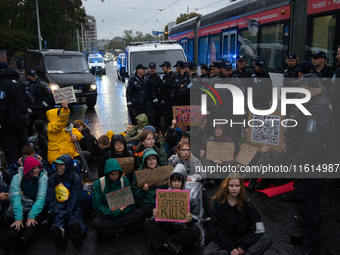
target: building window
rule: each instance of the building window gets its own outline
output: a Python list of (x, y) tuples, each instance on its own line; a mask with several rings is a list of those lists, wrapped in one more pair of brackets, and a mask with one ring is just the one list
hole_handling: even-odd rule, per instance
[(208, 64), (208, 37), (203, 37), (199, 38), (199, 65), (206, 64)]

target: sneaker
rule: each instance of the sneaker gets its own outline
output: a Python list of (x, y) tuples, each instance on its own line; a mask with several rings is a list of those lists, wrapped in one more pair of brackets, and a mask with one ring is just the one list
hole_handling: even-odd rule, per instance
[(183, 248), (182, 245), (171, 243), (173, 242), (168, 242), (164, 244), (164, 248), (175, 254), (181, 254), (183, 252)]
[(72, 234), (72, 236), (75, 246), (80, 246), (82, 242), (83, 237), (83, 233), (79, 223), (75, 220), (74, 219), (71, 223), (70, 229)]
[(62, 229), (54, 225), (53, 225), (50, 230), (51, 235), (53, 239), (56, 243), (57, 245), (61, 246), (65, 246), (67, 243), (67, 241), (65, 237), (65, 231)]

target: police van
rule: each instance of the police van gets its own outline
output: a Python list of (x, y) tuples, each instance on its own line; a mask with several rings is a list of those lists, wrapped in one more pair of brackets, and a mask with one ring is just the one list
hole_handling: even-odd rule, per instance
[(27, 73), (29, 69), (35, 69), (39, 78), (48, 84), (52, 91), (64, 87), (73, 86), (77, 102), (73, 104), (86, 104), (89, 108), (93, 108), (95, 106), (97, 99), (97, 88), (94, 76), (91, 74), (84, 56), (81, 52), (73, 51), (66, 51), (62, 50), (46, 50), (42, 51), (36, 50), (28, 50), (26, 54), (25, 77), (27, 77)]
[(99, 73), (103, 75), (106, 75), (106, 69), (105, 60), (101, 54), (89, 54), (88, 60), (88, 64), (92, 74), (94, 74), (94, 75)]
[[(143, 64), (147, 68), (150, 62), (155, 62), (157, 67), (156, 68), (156, 73), (163, 74), (162, 68), (158, 66), (165, 61), (169, 61), (173, 67), (179, 59), (180, 60), (186, 62), (186, 57), (182, 46), (175, 41), (166, 41), (162, 42), (134, 42), (127, 46), (125, 52), (125, 78), (126, 76), (125, 83), (127, 86), (128, 77), (134, 76), (136, 66), (139, 64)], [(176, 68), (172, 68), (174, 72)]]
[(119, 80), (120, 78), (123, 82), (125, 79), (125, 55), (126, 54), (122, 53), (118, 55), (117, 60), (117, 76)]

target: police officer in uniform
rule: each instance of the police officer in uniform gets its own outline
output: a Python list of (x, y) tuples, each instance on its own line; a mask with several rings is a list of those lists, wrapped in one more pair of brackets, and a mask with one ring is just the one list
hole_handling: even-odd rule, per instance
[(160, 104), (162, 111), (163, 114), (164, 112), (164, 123), (162, 123), (163, 129), (167, 129), (167, 127), (171, 126), (172, 120), (172, 111), (171, 94), (175, 84), (175, 79), (176, 79), (175, 75), (171, 70), (171, 65), (169, 61), (165, 61), (164, 63), (160, 65), (160, 66), (165, 74), (162, 79), (161, 90), (161, 100)]
[(136, 67), (136, 71), (135, 75), (130, 78), (128, 84), (126, 92), (127, 101), (127, 105), (131, 121), (135, 124), (135, 116), (137, 116), (142, 113), (145, 113), (145, 107), (143, 97), (144, 87), (144, 83), (145, 71), (146, 67), (142, 64), (138, 64)]
[(291, 87), (293, 79), (297, 79), (298, 77), (298, 71), (296, 70), (298, 66), (299, 60), (296, 56), (296, 54), (294, 53), (289, 53), (286, 60), (285, 61), (287, 64), (287, 68), (284, 70), (283, 75), (284, 80), (283, 81), (283, 87)]
[(34, 99), (35, 104), (32, 110), (32, 113), (30, 117), (31, 122), (28, 128), (28, 134), (29, 136), (33, 135), (33, 124), (35, 120), (46, 120), (46, 111), (51, 109), (51, 107), (54, 103), (53, 96), (51, 91), (47, 84), (39, 79), (35, 70), (33, 69), (28, 69), (27, 75), (28, 81), (25, 82), (26, 89), (31, 95)]
[(182, 84), (178, 91), (177, 96), (178, 94), (178, 101), (179, 105), (190, 105), (190, 92), (192, 84), (199, 81), (200, 80), (201, 80), (197, 73), (197, 67), (196, 63), (191, 61), (192, 62), (188, 62), (186, 66), (187, 67), (189, 71), (188, 72), (189, 76), (186, 80), (186, 82)]
[[(292, 116), (298, 123), (296, 127), (287, 129), (287, 152), (292, 159), (292, 163), (298, 166), (307, 164), (316, 166), (319, 164), (330, 163), (330, 148), (332, 113), (330, 100), (321, 92), (321, 81), (313, 74), (309, 74), (292, 83), (295, 86), (304, 88), (310, 91), (311, 95), (311, 99), (308, 103), (304, 104), (305, 108), (313, 115), (304, 115), (300, 110), (296, 116)], [(294, 184), (295, 194), (298, 200), (300, 213), (302, 217), (303, 225), (302, 235), (294, 234), (291, 235), (291, 241), (296, 243), (297, 239), (303, 239), (303, 254), (317, 254), (320, 247), (321, 237), (321, 223), (320, 198), (321, 186), (322, 180), (309, 178), (308, 173), (306, 173), (305, 179), (296, 179)], [(306, 96), (301, 93), (300, 97)]]
[(334, 74), (334, 72), (330, 67), (326, 65), (326, 56), (325, 52), (321, 51), (318, 51), (311, 55), (313, 59), (313, 63), (315, 67), (316, 71), (315, 74), (322, 80), (322, 84), (325, 88), (327, 92), (327, 96), (330, 97), (331, 84), (331, 80)]
[(178, 91), (186, 84), (189, 84), (190, 79), (189, 74), (185, 69), (185, 63), (182, 61), (177, 61), (177, 63), (172, 67), (175, 67), (177, 72), (175, 80), (175, 83), (174, 88), (172, 92), (171, 99), (172, 97), (173, 106), (176, 105), (181, 105), (180, 103)]
[(26, 128), (29, 123), (29, 95), (25, 88), (24, 84), (19, 79), (20, 75), (17, 71), (9, 67), (7, 63), (1, 61), (0, 66), (0, 138), (0, 148), (5, 152), (5, 156), (8, 166), (17, 161), (21, 156), (21, 151), (24, 146), (27, 145), (27, 132)]
[(247, 67), (246, 66), (246, 55), (244, 54), (239, 54), (236, 61), (237, 67), (237, 69), (233, 71), (233, 75), (239, 78), (250, 78), (252, 73), (252, 71)]
[[(154, 62), (150, 62), (149, 65), (149, 69), (147, 74), (146, 75), (146, 80), (151, 80), (153, 85), (154, 94), (156, 95), (157, 99), (157, 103), (155, 99), (153, 99), (153, 102), (156, 106), (161, 100), (161, 85), (162, 81), (160, 76), (156, 73), (156, 65)], [(159, 106), (154, 108), (155, 114), (155, 127), (160, 127), (160, 115), (161, 115)], [(149, 118), (149, 122), (152, 123), (150, 120)]]

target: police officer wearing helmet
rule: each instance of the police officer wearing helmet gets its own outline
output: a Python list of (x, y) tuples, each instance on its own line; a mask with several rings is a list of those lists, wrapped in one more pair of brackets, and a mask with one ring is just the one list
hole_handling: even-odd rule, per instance
[(27, 132), (26, 128), (29, 123), (29, 112), (30, 100), (34, 105), (33, 99), (26, 90), (24, 84), (19, 80), (20, 74), (15, 70), (9, 67), (7, 63), (1, 61), (0, 66), (0, 139), (0, 144), (1, 150), (5, 152), (5, 156), (8, 166), (17, 161), (21, 156), (21, 151), (24, 146), (27, 145)]
[(297, 58), (295, 53), (289, 53), (286, 60), (285, 61), (287, 64), (287, 68), (284, 70), (283, 75), (284, 80), (283, 81), (283, 87), (289, 87), (292, 85), (292, 81), (293, 81), (298, 78), (298, 73), (296, 69), (298, 67), (299, 59)]
[(33, 125), (34, 121), (39, 119), (44, 121), (46, 118), (46, 111), (51, 109), (51, 107), (54, 103), (53, 96), (51, 91), (47, 84), (39, 79), (35, 70), (33, 69), (28, 69), (27, 75), (28, 81), (25, 82), (26, 90), (31, 94), (34, 99), (35, 104), (32, 110), (32, 113), (30, 117), (32, 123), (28, 127), (28, 134), (29, 136), (33, 135)]
[(233, 71), (233, 73), (236, 77), (241, 78), (250, 78), (252, 73), (252, 71), (247, 67), (246, 66), (246, 55), (244, 54), (239, 54), (237, 57), (236, 63), (237, 65), (237, 69)]
[[(295, 116), (290, 117), (297, 121), (297, 126), (292, 128), (287, 128), (287, 140), (286, 144), (287, 152), (291, 159), (294, 165), (303, 167), (307, 164), (317, 166), (317, 164), (330, 163), (330, 148), (332, 113), (330, 100), (322, 93), (321, 86), (321, 82), (315, 74), (307, 74), (297, 81), (293, 82), (293, 86), (295, 86), (307, 89), (311, 94), (311, 98), (309, 102), (305, 103), (304, 106), (312, 115), (305, 115), (301, 111)], [(303, 224), (302, 235), (296, 234), (291, 234), (291, 241), (296, 243), (299, 240), (303, 239), (303, 254), (317, 254), (320, 247), (321, 239), (321, 222), (320, 197), (322, 179), (313, 179), (305, 173), (304, 179), (296, 179), (294, 184), (295, 194), (298, 200), (300, 213), (302, 217)], [(306, 97), (302, 93), (299, 97)]]
[(164, 75), (162, 79), (161, 90), (161, 101), (160, 105), (162, 109), (162, 113), (164, 113), (164, 123), (162, 123), (163, 128), (171, 126), (172, 118), (171, 93), (174, 87), (176, 78), (174, 73), (173, 73), (171, 69), (171, 65), (169, 61), (165, 61), (164, 63), (160, 65), (165, 75)]
[(130, 78), (128, 84), (126, 92), (127, 101), (127, 105), (131, 121), (135, 121), (135, 116), (137, 116), (142, 113), (145, 113), (145, 110), (143, 94), (145, 70), (146, 68), (143, 64), (139, 64), (136, 66), (136, 70), (135, 75)]
[(313, 63), (315, 67), (316, 71), (315, 74), (322, 79), (322, 83), (325, 88), (327, 92), (327, 96), (329, 97), (330, 96), (331, 84), (331, 80), (334, 74), (334, 72), (330, 67), (326, 65), (326, 56), (325, 52), (321, 51), (318, 51), (311, 55), (313, 59)]

